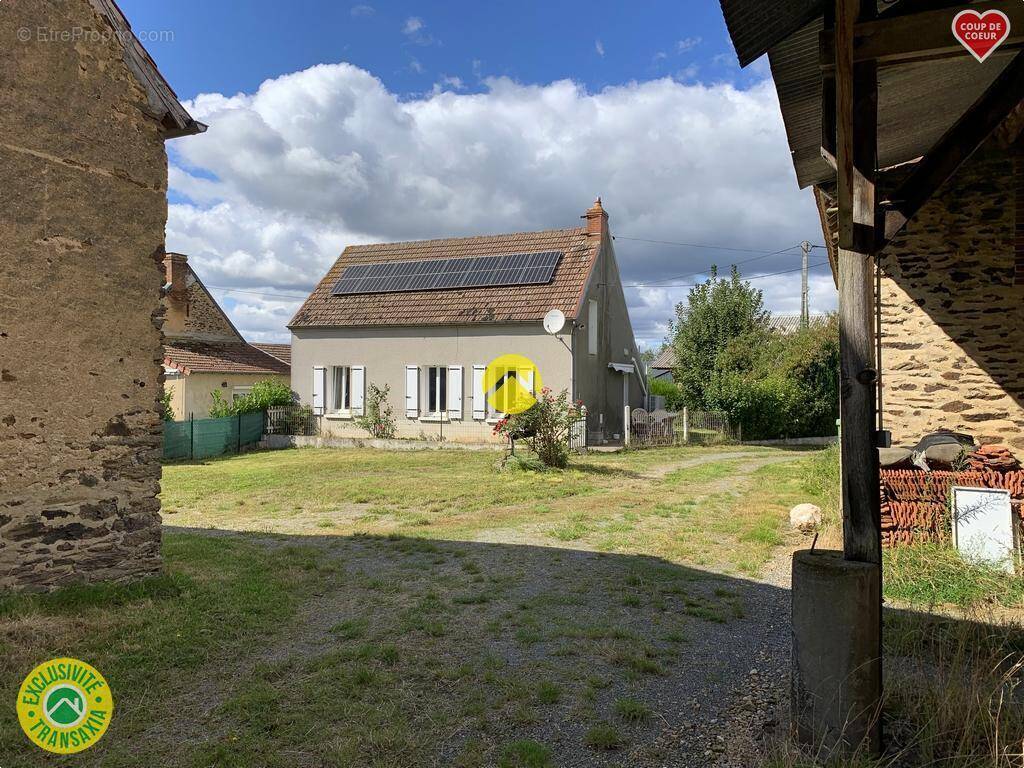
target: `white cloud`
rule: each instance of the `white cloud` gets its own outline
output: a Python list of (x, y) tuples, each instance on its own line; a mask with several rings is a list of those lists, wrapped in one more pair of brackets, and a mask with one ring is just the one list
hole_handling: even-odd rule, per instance
[(437, 41), (430, 33), (426, 31), (426, 24), (421, 18), (413, 16), (406, 19), (401, 32), (412, 42), (418, 45), (428, 46), (433, 44)]
[(605, 49), (603, 44), (600, 39), (596, 39), (594, 44), (597, 54), (601, 57), (605, 57)]
[(424, 73), (424, 68), (422, 64), (418, 59), (414, 57), (410, 57), (409, 65), (409, 69), (413, 72), (419, 74)]
[(702, 38), (698, 36), (696, 37), (687, 37), (677, 42), (677, 53), (683, 53), (692, 50), (701, 44)]
[[(768, 252), (821, 236), (811, 195), (797, 189), (773, 87), (766, 81), (742, 91), (727, 84), (684, 83), (668, 78), (610, 87), (592, 94), (570, 80), (527, 86), (505, 78), (485, 79), (483, 93), (461, 93), (455, 82), (419, 97), (399, 98), (368, 72), (348, 64), (321, 65), (264, 82), (254, 94), (203, 94), (187, 105), (195, 118), (209, 124), (208, 133), (174, 141), (177, 159), (170, 176), (171, 187), (194, 202), (170, 206), (167, 248), (187, 252), (208, 284), (278, 294), (311, 288), (346, 244), (574, 226), (596, 195), (603, 195), (613, 233), (629, 237), (735, 246)], [(625, 281), (649, 282), (754, 255), (641, 243), (620, 237), (615, 245)], [(657, 340), (685, 288), (628, 291), (637, 336)], [(266, 338), (275, 326), (284, 337), (288, 311), (254, 294), (232, 294), (229, 310), (243, 332)], [(760, 280), (772, 306), (800, 301), (798, 274)], [(752, 263), (763, 274), (800, 265), (793, 252)]]
[(352, 7), (350, 11), (351, 16), (356, 17), (365, 17), (373, 15), (375, 12), (375, 7), (365, 4), (360, 4)]

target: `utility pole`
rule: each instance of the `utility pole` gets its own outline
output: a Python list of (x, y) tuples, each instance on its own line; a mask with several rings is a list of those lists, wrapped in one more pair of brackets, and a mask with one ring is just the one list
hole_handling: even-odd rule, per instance
[(809, 253), (812, 247), (810, 242), (806, 240), (801, 243), (802, 255), (802, 286), (800, 326), (806, 329), (809, 325), (809, 290), (808, 286), (809, 258)]

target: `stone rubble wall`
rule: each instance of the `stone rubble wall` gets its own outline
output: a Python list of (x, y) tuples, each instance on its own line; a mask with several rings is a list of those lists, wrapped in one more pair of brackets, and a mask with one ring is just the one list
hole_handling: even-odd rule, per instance
[(1020, 176), (1015, 177), (1013, 152), (993, 141), (971, 159), (910, 223), (904, 233), (881, 254), (882, 358), (885, 427), (892, 431), (894, 445), (914, 445), (923, 434), (944, 428), (967, 432), (983, 443), (998, 443), (1024, 449), (1024, 369), (1020, 357), (1024, 327), (1024, 288), (1015, 282), (1015, 245)]
[[(0, 590), (45, 590), (70, 583), (128, 579), (156, 572), (160, 567), (159, 481), (162, 426), (157, 410), (162, 374), (160, 294), (167, 187), (166, 155), (158, 124), (144, 113), (148, 98), (124, 64), (122, 47), (87, 0), (51, 2), (25, 0), (0, 5), (0, 215)], [(99, 33), (88, 40), (36, 40), (37, 30), (69, 31), (78, 28)], [(20, 28), (31, 30), (31, 40), (18, 40)]]

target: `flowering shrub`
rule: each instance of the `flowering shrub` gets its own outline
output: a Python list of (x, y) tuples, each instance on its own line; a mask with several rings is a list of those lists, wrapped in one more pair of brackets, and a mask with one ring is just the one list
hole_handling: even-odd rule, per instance
[(537, 401), (531, 408), (521, 413), (507, 415), (494, 425), (494, 434), (500, 434), (513, 440), (526, 440), (534, 452), (545, 466), (563, 468), (567, 466), (569, 454), (568, 436), (571, 426), (579, 417), (582, 411), (582, 401), (570, 403), (567, 390), (554, 396), (549, 388), (543, 388), (539, 394)]
[(383, 388), (371, 383), (367, 387), (365, 402), (365, 415), (357, 420), (357, 424), (375, 438), (384, 439), (394, 438), (396, 431), (396, 420), (388, 400), (390, 388), (386, 383)]

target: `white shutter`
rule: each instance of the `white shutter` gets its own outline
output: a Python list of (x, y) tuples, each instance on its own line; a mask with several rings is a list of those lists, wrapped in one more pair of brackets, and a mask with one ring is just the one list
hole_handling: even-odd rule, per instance
[(325, 408), (326, 376), (326, 367), (313, 366), (312, 401), (311, 403), (314, 414), (319, 415), (323, 415)]
[(473, 418), (481, 420), (485, 419), (487, 410), (486, 405), (486, 400), (484, 392), (484, 382), (485, 366), (479, 365), (473, 365)]
[(364, 416), (365, 378), (365, 366), (352, 366), (351, 370), (350, 389), (351, 387), (350, 402), (353, 416)]
[(519, 379), (528, 392), (534, 393), (534, 370), (530, 368), (528, 369), (523, 369), (519, 371)]
[(460, 366), (449, 366), (448, 373), (447, 391), (448, 403), (448, 414), (450, 419), (457, 419), (461, 420), (463, 417), (463, 368)]
[(406, 365), (406, 416), (409, 418), (417, 418), (419, 414), (419, 366)]

